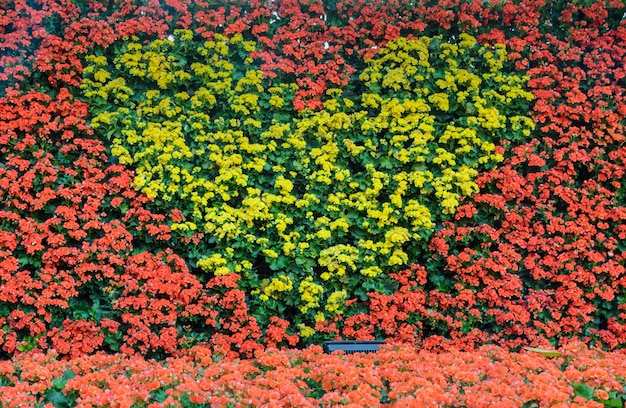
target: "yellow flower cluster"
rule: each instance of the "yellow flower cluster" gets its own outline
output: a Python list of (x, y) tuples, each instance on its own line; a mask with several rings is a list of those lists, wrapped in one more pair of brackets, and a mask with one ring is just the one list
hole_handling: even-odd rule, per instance
[(329, 247), (320, 251), (318, 262), (319, 262), (320, 266), (328, 268), (327, 270), (321, 274), (321, 279), (328, 281), (332, 276), (340, 277), (346, 274), (347, 269), (355, 270), (358, 260), (359, 249), (349, 245), (341, 244)]
[(291, 279), (287, 276), (282, 274), (277, 277), (275, 277), (270, 280), (263, 280), (261, 284), (260, 293), (260, 299), (266, 301), (270, 299), (279, 299), (279, 296), (284, 296), (284, 293), (293, 290), (293, 283)]
[(218, 253), (216, 253), (209, 256), (198, 261), (196, 265), (204, 270), (213, 272), (216, 275), (226, 275), (231, 271), (227, 268), (228, 260)]
[(324, 292), (324, 288), (320, 285), (313, 282), (313, 277), (309, 276), (302, 280), (299, 286), (300, 297), (303, 303), (299, 310), (303, 313), (306, 313), (309, 309), (313, 309), (319, 307), (320, 297)]
[(253, 267), (253, 263), (245, 259), (235, 260), (233, 256), (234, 254), (234, 249), (230, 247), (226, 247), (222, 253), (215, 253), (201, 258), (196, 262), (196, 266), (201, 269), (214, 275), (220, 276), (221, 275), (226, 275), (233, 271), (240, 273), (243, 272), (249, 272)]
[[(491, 47), (478, 45), (474, 37), (461, 33), (459, 44), (441, 43), (441, 39), (424, 37), (413, 40), (402, 38), (392, 41), (371, 60), (368, 67), (360, 76), (373, 92), (364, 94), (362, 99), (363, 105), (371, 108), (369, 117), (360, 124), (362, 131), (386, 136), (374, 147), (385, 150), (380, 154), (392, 157), (401, 163), (424, 163), (424, 166), (413, 166), (414, 171), (400, 176), (414, 184), (421, 196), (434, 196), (444, 213), (454, 213), (460, 196), (473, 194), (478, 188), (474, 181), (478, 167), (502, 161), (502, 156), (494, 152), (496, 146), (488, 140), (496, 139), (494, 132), (509, 128), (527, 135), (534, 126), (530, 118), (517, 116), (508, 120), (506, 106), (517, 100), (530, 101), (533, 95), (522, 88), (528, 78), (515, 75), (506, 75), (500, 72), (506, 59), (506, 50), (502, 44)], [(391, 198), (395, 206), (402, 207), (402, 191)]]
[(300, 336), (304, 338), (313, 336), (316, 332), (314, 328), (311, 327), (301, 323), (298, 325)]
[(343, 313), (344, 302), (347, 300), (347, 293), (344, 289), (340, 291), (336, 291), (331, 294), (328, 299), (325, 308), (328, 312), (332, 314), (339, 315)]
[[(185, 219), (170, 226), (179, 236), (205, 236), (189, 253), (189, 262), (211, 277), (240, 271), (244, 288), (261, 304), (292, 305), (312, 323), (343, 312), (344, 303), (366, 281), (377, 284), (385, 280), (387, 273), (409, 264), (409, 256), (434, 229), (437, 221), (456, 210), (461, 196), (473, 194), (478, 188), (474, 180), (479, 171), (502, 160), (493, 143), (505, 134), (528, 135), (534, 125), (528, 117), (510, 113), (507, 107), (531, 99), (523, 87), (527, 78), (500, 72), (507, 57), (503, 46), (480, 46), (472, 37), (462, 34), (457, 44), (442, 43), (440, 38), (400, 39), (389, 42), (368, 64), (360, 77), (368, 91), (350, 99), (339, 89), (330, 89), (322, 111), (293, 113), (291, 105), (297, 85), (264, 78), (248, 55), (256, 47), (237, 34), (229, 38), (216, 34), (212, 40), (196, 43), (192, 31), (178, 29), (172, 38), (142, 44), (136, 40), (123, 44), (117, 57), (88, 56), (82, 94), (97, 107), (90, 126), (110, 138), (112, 154), (136, 171), (133, 187), (150, 197), (163, 209), (179, 208)], [(316, 331), (299, 319), (301, 336), (312, 336)]]

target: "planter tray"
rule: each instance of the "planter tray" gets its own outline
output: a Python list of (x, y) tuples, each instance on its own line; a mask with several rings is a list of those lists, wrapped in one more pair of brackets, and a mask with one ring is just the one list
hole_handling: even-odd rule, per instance
[(379, 345), (386, 344), (384, 340), (365, 340), (361, 341), (355, 340), (349, 340), (347, 341), (327, 341), (323, 343), (323, 351), (328, 354), (336, 351), (343, 350), (346, 354), (350, 354), (362, 352), (365, 353), (377, 352), (379, 349)]

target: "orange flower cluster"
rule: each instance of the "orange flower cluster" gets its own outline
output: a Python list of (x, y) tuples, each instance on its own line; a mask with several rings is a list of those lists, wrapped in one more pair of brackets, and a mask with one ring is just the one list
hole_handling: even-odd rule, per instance
[(379, 353), (346, 355), (340, 352), (329, 355), (322, 353), (321, 347), (313, 346), (308, 349), (284, 351), (268, 350), (249, 360), (218, 359), (206, 348), (194, 347), (186, 353), (160, 363), (137, 356), (109, 355), (100, 354), (63, 361), (54, 353), (21, 355), (12, 361), (0, 363), (0, 397), (5, 407), (19, 407), (25, 404), (49, 406), (54, 402), (79, 407), (101, 407), (110, 406), (191, 407), (206, 404), (217, 407), (238, 406), (244, 407), (275, 406), (309, 407), (326, 406), (370, 407), (394, 406), (403, 407), (441, 407), (448, 406), (487, 407), (495, 403), (504, 407), (594, 407), (613, 406), (624, 401), (623, 387), (626, 376), (626, 352), (605, 352), (589, 348), (579, 343), (572, 343), (551, 357), (532, 351), (513, 353), (495, 346), (484, 346), (472, 352), (451, 351), (438, 354), (404, 346), (384, 346)]

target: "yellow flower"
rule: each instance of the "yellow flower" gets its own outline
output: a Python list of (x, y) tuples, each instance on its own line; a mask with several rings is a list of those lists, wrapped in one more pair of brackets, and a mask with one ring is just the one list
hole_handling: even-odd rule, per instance
[(385, 237), (385, 241), (394, 245), (405, 243), (411, 239), (411, 235), (407, 229), (403, 227), (395, 227), (386, 232)]
[(460, 41), (459, 46), (463, 49), (465, 49), (473, 47), (476, 43), (476, 38), (466, 33), (462, 33), (459, 35)]
[(176, 29), (175, 31), (174, 29), (174, 34), (184, 41), (189, 41), (193, 39), (193, 33), (191, 30), (185, 29)]
[(275, 251), (271, 249), (265, 249), (262, 251), (264, 255), (268, 256), (270, 258), (278, 258), (279, 254)]
[(331, 294), (328, 299), (325, 308), (328, 312), (337, 315), (343, 314), (342, 306), (343, 308), (345, 301), (347, 298), (347, 293), (344, 289), (340, 291), (336, 291)]
[(316, 332), (314, 328), (308, 326), (303, 324), (298, 324), (298, 325), (300, 336), (304, 338), (313, 336)]
[(431, 94), (428, 98), (429, 102), (433, 104), (439, 109), (443, 111), (448, 111), (449, 109), (449, 104), (448, 95), (444, 93), (434, 93), (436, 94)]
[(323, 295), (324, 291), (323, 287), (313, 282), (313, 279), (310, 275), (300, 282), (299, 289), (300, 294), (301, 292), (301, 299), (304, 304), (300, 307), (300, 311), (304, 313), (313, 308), (319, 307), (320, 297)]
[(274, 187), (280, 189), (280, 190), (282, 194), (286, 194), (290, 193), (293, 189), (293, 184), (291, 181), (286, 179), (281, 175), (282, 176), (278, 176), (274, 184)]
[(318, 263), (322, 266), (327, 268), (329, 271), (322, 275), (323, 280), (327, 280), (334, 276), (343, 276), (346, 272), (348, 268), (352, 270), (356, 270), (356, 263), (359, 257), (359, 249), (350, 245), (339, 244), (334, 246), (329, 247), (320, 251), (319, 256)]
[(377, 266), (371, 266), (369, 267), (361, 270), (360, 273), (364, 276), (372, 278), (377, 276), (381, 274), (382, 272), (381, 268)]
[(94, 75), (94, 79), (99, 82), (104, 83), (111, 77), (111, 74), (105, 70), (103, 69), (99, 69)]
[(405, 265), (408, 261), (408, 256), (404, 251), (400, 250), (395, 250), (392, 254), (392, 255), (389, 259), (388, 264), (389, 266), (400, 265)]
[(201, 259), (195, 263), (198, 267), (208, 272), (213, 273), (216, 275), (224, 275), (229, 273), (229, 271), (226, 267), (228, 260), (218, 253), (216, 253)]
[(346, 232), (348, 232), (349, 226), (350, 228), (350, 224), (348, 221), (345, 217), (342, 217), (331, 222), (329, 226), (331, 230), (332, 231), (336, 230), (340, 230)]
[(281, 107), (284, 105), (284, 99), (281, 97), (277, 95), (272, 95), (269, 100), (269, 104), (274, 107), (280, 108)]
[(318, 238), (326, 240), (330, 238), (331, 237), (331, 233), (329, 230), (325, 229), (320, 229), (316, 234), (316, 235)]
[(293, 283), (290, 277), (282, 274), (277, 277), (272, 278), (271, 281), (264, 280), (261, 284), (262, 288), (260, 298), (265, 301), (269, 300), (271, 298), (278, 299), (279, 294), (293, 290)]

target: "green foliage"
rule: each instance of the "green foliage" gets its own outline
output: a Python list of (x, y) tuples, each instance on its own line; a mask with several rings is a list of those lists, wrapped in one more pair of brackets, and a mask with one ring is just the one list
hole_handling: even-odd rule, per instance
[(52, 385), (45, 395), (45, 400), (57, 408), (67, 408), (75, 406), (77, 396), (77, 392), (64, 393), (64, 389), (68, 381), (76, 377), (76, 374), (71, 370), (66, 370), (63, 374), (63, 376), (52, 381)]

